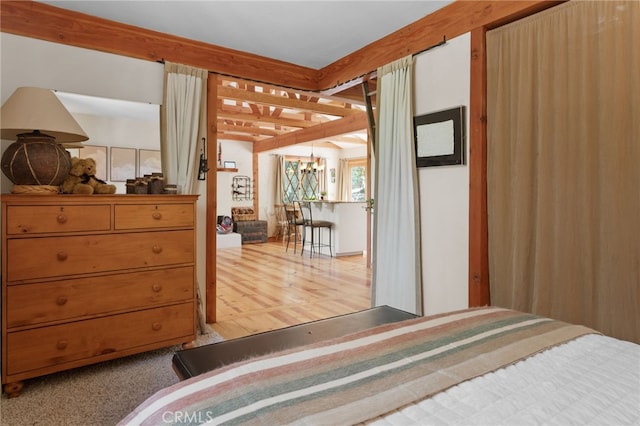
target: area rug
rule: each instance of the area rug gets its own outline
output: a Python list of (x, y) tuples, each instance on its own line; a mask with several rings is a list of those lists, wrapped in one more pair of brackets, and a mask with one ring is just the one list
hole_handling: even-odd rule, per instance
[[(0, 402), (0, 426), (45, 425), (86, 426), (93, 425), (114, 425), (147, 398), (162, 388), (178, 382), (178, 378), (172, 368), (171, 360), (174, 353), (181, 346), (174, 346), (97, 364), (27, 380), (20, 397), (9, 399), (4, 393)], [(211, 330), (208, 334), (198, 336), (196, 346), (217, 342), (225, 339)]]

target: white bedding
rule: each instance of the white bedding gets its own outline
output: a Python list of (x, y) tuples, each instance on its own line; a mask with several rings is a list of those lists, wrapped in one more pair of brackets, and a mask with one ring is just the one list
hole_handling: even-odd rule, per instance
[(379, 326), (346, 336), (287, 351), (264, 355), (208, 372), (163, 389), (141, 404), (122, 421), (122, 425), (185, 423), (204, 421), (252, 426), (294, 424), (338, 426), (363, 423), (383, 425), (432, 425), (447, 424), (470, 425), (605, 425), (640, 424), (640, 345), (594, 334), (593, 330), (525, 313), (494, 307), (483, 307), (419, 318)]
[(378, 425), (528, 425), (534, 424), (557, 425), (640, 425), (640, 345), (603, 336), (591, 334), (553, 348), (510, 366), (460, 384), (431, 398), (376, 419), (372, 423)]

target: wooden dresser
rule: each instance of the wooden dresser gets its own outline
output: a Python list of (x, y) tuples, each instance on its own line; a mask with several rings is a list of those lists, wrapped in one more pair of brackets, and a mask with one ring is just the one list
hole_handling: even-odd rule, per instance
[(25, 379), (167, 346), (195, 341), (196, 313), (195, 266), (196, 252), (195, 229), (197, 195), (16, 195), (2, 194), (2, 388), (11, 397), (19, 394)]

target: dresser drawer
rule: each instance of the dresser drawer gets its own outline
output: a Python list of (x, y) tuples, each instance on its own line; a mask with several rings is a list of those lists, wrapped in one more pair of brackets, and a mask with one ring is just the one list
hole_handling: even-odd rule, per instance
[(187, 204), (179, 204), (150, 204), (128, 205), (115, 205), (115, 229), (119, 230), (140, 229), (171, 227), (194, 227), (194, 207), (193, 203)]
[(85, 359), (173, 339), (183, 338), (189, 340), (195, 338), (195, 314), (193, 302), (146, 310), (83, 321), (11, 333), (7, 334), (7, 375), (17, 374), (32, 370)]
[(110, 231), (111, 222), (110, 205), (67, 205), (47, 206), (8, 206), (7, 211), (7, 235), (89, 231)]
[(113, 312), (130, 310), (190, 300), (194, 299), (194, 267), (181, 267), (168, 269), (65, 280), (43, 283), (7, 286), (7, 328), (19, 327)]
[(125, 269), (193, 263), (195, 259), (194, 230), (189, 230), (135, 233), (49, 237), (22, 239), (11, 239), (7, 240), (8, 258), (7, 279), (9, 283), (16, 281), (99, 272), (117, 271)]

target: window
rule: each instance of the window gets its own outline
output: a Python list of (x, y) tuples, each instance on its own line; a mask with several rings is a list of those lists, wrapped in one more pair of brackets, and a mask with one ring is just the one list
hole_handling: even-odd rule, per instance
[(295, 200), (299, 199), (298, 195), (299, 179), (298, 174), (299, 176), (298, 169), (301, 163), (298, 161), (290, 161), (285, 159), (285, 169), (283, 183), (284, 181), (284, 198), (286, 202), (292, 202)]
[(367, 168), (366, 159), (348, 160), (348, 169), (350, 178), (349, 181), (350, 186), (349, 191), (350, 197), (350, 201), (365, 201), (366, 197)]
[(315, 200), (320, 198), (320, 193), (325, 189), (324, 178), (324, 159), (300, 158), (285, 158), (285, 168), (283, 181), (284, 187), (284, 198), (286, 202), (292, 202), (296, 200)]

